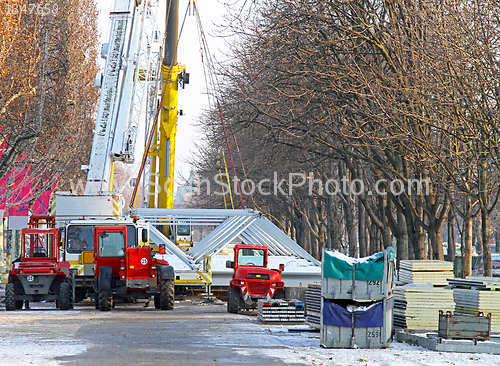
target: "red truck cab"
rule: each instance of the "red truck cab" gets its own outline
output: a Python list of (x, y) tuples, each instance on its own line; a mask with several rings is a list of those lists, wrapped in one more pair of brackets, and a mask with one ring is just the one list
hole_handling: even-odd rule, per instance
[[(132, 298), (139, 298), (148, 299), (154, 295), (155, 308), (163, 310), (172, 310), (174, 301), (174, 285), (175, 275), (173, 267), (165, 263), (158, 262), (153, 256), (151, 247), (147, 245), (139, 245), (131, 246), (127, 240), (127, 225), (99, 225), (94, 228), (95, 292), (95, 308), (104, 311), (110, 311), (114, 306), (114, 300), (120, 298), (126, 300)], [(142, 243), (148, 243), (147, 232), (143, 231)]]
[(268, 269), (268, 246), (241, 244), (234, 247), (234, 261), (226, 261), (226, 268), (234, 268), (233, 277), (230, 282), (230, 286), (228, 290), (228, 312), (236, 313), (243, 309), (256, 308), (258, 299), (265, 299), (269, 300), (273, 298), (284, 298), (284, 284), (282, 280), (282, 272), (285, 266), (281, 264), (279, 269)]
[(32, 216), (28, 224), (28, 228), (22, 230), (20, 257), (13, 262), (5, 292), (6, 301), (5, 305), (7, 311), (21, 309), (24, 301), (28, 309), (29, 302), (50, 301), (55, 300), (58, 308), (65, 310), (73, 308), (74, 300), (74, 273), (70, 271), (70, 265), (68, 261), (63, 261), (60, 248), (60, 233), (56, 226), (55, 218), (51, 216)]

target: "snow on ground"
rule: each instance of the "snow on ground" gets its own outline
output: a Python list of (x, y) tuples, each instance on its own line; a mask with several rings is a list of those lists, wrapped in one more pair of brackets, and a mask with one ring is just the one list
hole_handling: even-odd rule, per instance
[(52, 359), (56, 357), (63, 356), (76, 355), (83, 352), (87, 349), (87, 345), (81, 344), (81, 340), (69, 339), (47, 339), (43, 337), (19, 337), (13, 338), (5, 335), (0, 338), (0, 362), (4, 365), (15, 366), (34, 365), (57, 366), (61, 363)]
[[(319, 346), (319, 333), (301, 333), (299, 337), (294, 336), (298, 333), (291, 333), (287, 330), (295, 326), (279, 326), (268, 326), (269, 332), (281, 339), (283, 347), (279, 353), (269, 349), (262, 349), (262, 351), (270, 356), (278, 356), (286, 363), (302, 363), (317, 366), (337, 366), (354, 365), (373, 366), (406, 365), (410, 366), (473, 365), (498, 366), (500, 362), (500, 355), (484, 354), (458, 353), (436, 352), (420, 347), (394, 342), (386, 349), (326, 349)], [(241, 350), (242, 355), (248, 351)]]
[[(330, 349), (320, 348), (319, 333), (307, 333), (289, 332), (289, 329), (305, 327), (301, 325), (270, 325), (259, 322), (255, 316), (239, 315), (243, 321), (238, 324), (239, 332), (227, 332), (204, 334), (201, 330), (199, 334), (204, 340), (204, 347), (209, 347), (215, 344), (222, 345), (242, 355), (251, 356), (256, 353), (279, 358), (286, 364), (299, 364), (315, 366), (343, 366), (347, 365), (360, 366), (430, 366), (453, 365), (460, 366), (471, 365), (500, 366), (500, 355), (436, 352), (420, 347), (394, 342), (386, 349)], [(24, 311), (19, 313), (12, 313), (0, 318), (0, 365), (19, 366), (29, 365), (44, 366), (61, 366), (65, 363), (53, 359), (61, 356), (78, 355), (92, 345), (70, 336), (77, 331), (77, 326), (69, 331), (63, 326), (55, 331), (60, 335), (56, 337), (51, 334), (29, 327), (30, 324), (40, 324), (63, 312), (51, 310)], [(86, 311), (74, 310), (66, 313), (70, 317), (84, 320), (87, 316)], [(124, 313), (112, 312), (106, 316), (121, 317)], [(205, 305), (209, 307), (219, 307), (223, 305)], [(225, 312), (219, 315), (226, 317)]]

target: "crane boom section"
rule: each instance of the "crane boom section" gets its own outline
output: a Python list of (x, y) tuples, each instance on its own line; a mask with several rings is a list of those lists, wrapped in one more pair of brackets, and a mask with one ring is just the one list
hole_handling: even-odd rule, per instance
[(175, 152), (177, 125), (177, 117), (179, 113), (177, 105), (178, 101), (178, 97), (179, 81), (186, 82), (185, 66), (179, 65), (177, 61), (178, 26), (178, 16), (179, 0), (167, 0), (167, 7), (166, 33), (165, 52), (162, 68), (162, 97), (160, 118), (156, 132), (156, 145), (150, 149), (149, 154), (152, 158), (151, 176), (149, 208), (173, 208), (173, 200), (175, 165)]
[(115, 161), (133, 162), (136, 126), (130, 126), (130, 115), (134, 100), (135, 88), (134, 77), (138, 72), (137, 67), (140, 55), (140, 48), (145, 14), (144, 3), (133, 0), (115, 0), (114, 10), (110, 15), (112, 22), (109, 43), (103, 46), (102, 55), (106, 60), (105, 68), (101, 83), (101, 92), (94, 137), (88, 170), (86, 190), (86, 194), (97, 194), (112, 190), (111, 184), (112, 178), (112, 168)]

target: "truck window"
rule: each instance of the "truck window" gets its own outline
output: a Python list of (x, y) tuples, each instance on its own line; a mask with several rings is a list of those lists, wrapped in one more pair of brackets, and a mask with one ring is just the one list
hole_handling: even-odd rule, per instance
[(25, 250), (24, 252), (26, 257), (50, 257), (54, 256), (54, 235), (50, 233), (41, 233), (39, 234), (25, 234)]
[(245, 266), (264, 266), (265, 252), (261, 249), (251, 249), (245, 248), (243, 249), (239, 249), (238, 254), (238, 265)]
[(125, 249), (125, 241), (124, 237), (123, 232), (104, 232), (99, 235), (98, 239), (99, 257), (111, 257), (124, 256), (125, 254), (124, 247)]
[(86, 251), (93, 251), (94, 249), (93, 240), (94, 242), (93, 233), (93, 227), (90, 225), (69, 225), (67, 231), (66, 244), (66, 248), (67, 252), (72, 253), (80, 253), (85, 250)]
[(178, 225), (177, 228), (177, 235), (180, 236), (189, 236), (191, 233), (190, 225)]
[(138, 241), (137, 229), (134, 225), (127, 225), (127, 247), (137, 247), (137, 239)]

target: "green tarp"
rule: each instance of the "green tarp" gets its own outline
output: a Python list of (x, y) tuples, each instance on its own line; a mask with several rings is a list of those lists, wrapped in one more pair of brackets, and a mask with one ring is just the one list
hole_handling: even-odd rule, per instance
[[(383, 280), (384, 266), (384, 253), (380, 252), (364, 258), (355, 259), (336, 252), (325, 251), (323, 259), (323, 276), (333, 278), (348, 280), (352, 280), (353, 268), (355, 264), (355, 280), (364, 281), (379, 281)], [(394, 261), (395, 255), (393, 247), (387, 247), (387, 252), (388, 262)]]

